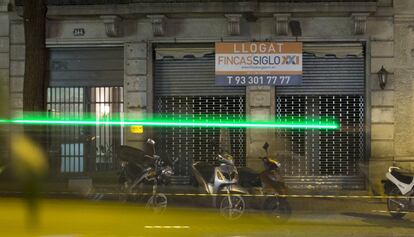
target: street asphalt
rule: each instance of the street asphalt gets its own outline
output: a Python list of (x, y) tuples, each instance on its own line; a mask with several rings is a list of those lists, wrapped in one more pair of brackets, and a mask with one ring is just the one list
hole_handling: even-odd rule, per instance
[(229, 221), (223, 218), (216, 209), (209, 207), (210, 201), (205, 197), (177, 197), (171, 198), (167, 210), (161, 214), (154, 214), (143, 208), (145, 198), (133, 200), (123, 203), (104, 193), (95, 193), (84, 197), (70, 198), (62, 196), (43, 198), (39, 205), (39, 219), (36, 225), (28, 225), (24, 200), (20, 197), (6, 197), (0, 198), (0, 225), (2, 232), (1, 236), (225, 236), (232, 237), (251, 236), (322, 237), (358, 236), (393, 237), (414, 237), (414, 215), (410, 212), (401, 220), (392, 219), (386, 210), (385, 200), (378, 199), (314, 198), (288, 198), (293, 210), (291, 217), (287, 220), (274, 219), (267, 215), (262, 210), (250, 207), (243, 217), (237, 220)]

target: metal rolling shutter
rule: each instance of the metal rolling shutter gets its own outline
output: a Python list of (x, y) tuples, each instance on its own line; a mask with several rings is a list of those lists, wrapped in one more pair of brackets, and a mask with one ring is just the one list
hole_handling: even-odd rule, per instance
[[(197, 49), (186, 48), (175, 51), (182, 55), (164, 55), (155, 59), (155, 78), (154, 82), (155, 98), (155, 112), (165, 117), (183, 114), (187, 115), (196, 114), (223, 114), (237, 118), (245, 115), (245, 88), (215, 86), (215, 61), (213, 48), (209, 48), (210, 53), (200, 54)], [(157, 128), (156, 132), (160, 150), (171, 157), (180, 159), (175, 169), (177, 175), (175, 183), (187, 183), (191, 174), (190, 167), (193, 161), (200, 161), (213, 162), (219, 150), (220, 129), (190, 128)], [(236, 165), (245, 166), (245, 129), (229, 129), (228, 141), (230, 145), (230, 153), (235, 157)], [(155, 54), (160, 55), (157, 50), (163, 51), (158, 47)], [(186, 55), (182, 54), (185, 50)]]
[[(305, 52), (303, 59), (303, 85), (294, 87), (280, 87), (276, 89), (276, 115), (281, 117), (294, 115), (305, 116), (331, 116), (339, 119), (342, 128), (338, 131), (293, 130), (279, 130), (275, 133), (282, 148), (281, 157), (283, 165), (283, 171), (287, 181), (292, 187), (303, 188), (355, 189), (364, 189), (363, 173), (359, 166), (365, 159), (365, 62), (363, 55), (343, 55), (339, 57), (335, 55), (316, 55)], [(341, 52), (340, 46), (332, 45), (326, 45), (327, 51), (335, 52), (335, 47)], [(313, 47), (305, 44), (304, 49)], [(362, 45), (352, 46), (359, 47), (362, 53)], [(324, 50), (322, 45), (318, 45), (319, 49)]]
[[(365, 95), (365, 58), (361, 55), (342, 55), (339, 57), (336, 55), (315, 55), (312, 49), (319, 50), (324, 47), (329, 48), (333, 48), (337, 47), (339, 51), (341, 47), (334, 44), (304, 44), (303, 63), (303, 83), (299, 86), (295, 86), (277, 87), (277, 94), (279, 95), (332, 94), (354, 94)], [(360, 47), (362, 52), (362, 44), (352, 44), (353, 47)], [(335, 52), (335, 50), (328, 51), (325, 53)], [(350, 47), (349, 44), (343, 47)], [(351, 49), (349, 53), (353, 53)]]
[(115, 47), (113, 48), (51, 48), (49, 51), (49, 86), (53, 87), (72, 86), (123, 86), (124, 69), (123, 68), (123, 48), (119, 47)]
[(196, 57), (192, 55), (187, 55), (182, 58), (177, 58), (165, 57), (162, 59), (156, 60), (155, 67), (155, 73), (156, 77), (155, 86), (155, 94), (158, 96), (196, 96), (205, 95), (209, 96), (216, 95), (245, 95), (245, 87), (231, 87), (215, 86), (215, 59), (214, 54), (209, 54), (201, 57)]

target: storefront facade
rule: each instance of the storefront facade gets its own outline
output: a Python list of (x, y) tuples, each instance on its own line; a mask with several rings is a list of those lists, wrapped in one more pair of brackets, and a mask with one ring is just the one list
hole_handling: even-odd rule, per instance
[[(238, 165), (260, 169), (260, 162), (257, 157), (265, 155), (261, 147), (267, 140), (271, 145), (271, 154), (281, 160), (285, 176), (292, 187), (305, 188), (351, 189), (380, 191), (380, 182), (389, 165), (394, 163), (409, 168), (413, 167), (414, 156), (412, 135), (414, 117), (412, 79), (413, 61), (412, 48), (413, 36), (412, 26), (414, 4), (405, 0), (331, 1), (243, 1), (238, 3), (225, 1), (142, 2), (137, 0), (107, 4), (103, 1), (79, 1), (79, 4), (49, 1), (47, 33), (47, 44), (50, 54), (50, 85), (48, 103), (50, 110), (74, 112), (87, 111), (101, 114), (125, 112), (134, 119), (147, 113), (168, 114), (222, 114), (250, 116), (252, 120), (291, 115), (314, 116), (335, 116), (341, 119), (341, 131), (329, 134), (322, 131), (261, 130), (237, 129), (228, 132), (229, 145)], [(210, 130), (170, 128), (154, 130), (144, 128), (144, 134), (133, 134), (127, 129), (96, 128), (92, 131), (60, 131), (66, 136), (71, 132), (70, 139), (55, 145), (54, 153), (58, 158), (57, 173), (78, 173), (113, 170), (116, 166), (109, 154), (117, 152), (111, 148), (120, 143), (143, 148), (147, 137), (154, 136), (159, 140), (160, 149), (180, 159), (176, 183), (186, 183), (189, 179), (189, 164), (195, 159), (210, 159), (219, 149), (209, 141), (221, 137), (221, 130)], [(219, 42), (303, 42), (303, 84), (295, 87), (254, 86), (242, 87), (221, 87), (214, 85), (214, 43)], [(22, 7), (2, 0), (3, 7), (1, 13), (2, 35), (2, 79), (9, 88), (11, 110), (19, 114), (22, 108), (22, 86), (24, 71), (24, 48)], [(382, 66), (388, 71), (388, 82), (383, 90), (379, 87), (377, 72)], [(89, 137), (99, 137), (93, 145), (84, 145)], [(92, 163), (87, 151), (94, 153)]]

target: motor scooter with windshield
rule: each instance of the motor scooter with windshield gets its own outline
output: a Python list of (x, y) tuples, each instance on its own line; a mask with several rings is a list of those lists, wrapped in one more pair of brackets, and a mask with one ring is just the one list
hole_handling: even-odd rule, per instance
[(400, 167), (390, 166), (386, 175), (387, 180), (383, 180), (385, 194), (389, 196), (387, 200), (387, 204), (388, 210), (390, 214), (393, 218), (400, 219), (404, 217), (408, 212), (414, 211), (414, 174), (406, 171), (404, 172)]
[(174, 174), (173, 170), (173, 166), (176, 161), (171, 161), (156, 154), (155, 141), (148, 138), (147, 143), (151, 145), (153, 151), (152, 155), (145, 154), (142, 150), (127, 146), (120, 146), (120, 152), (121, 168), (118, 179), (120, 188), (119, 197), (120, 201), (126, 201), (136, 190), (138, 195), (140, 192), (139, 187), (145, 184), (152, 184), (152, 193), (146, 203), (146, 207), (152, 209), (157, 212), (161, 212), (165, 210), (167, 206), (167, 198), (165, 194), (158, 192), (158, 185), (163, 184), (168, 184), (170, 177)]
[(212, 196), (212, 203), (213, 207), (217, 207), (222, 215), (228, 219), (233, 220), (242, 216), (246, 207), (245, 201), (242, 195), (247, 193), (247, 191), (238, 185), (239, 175), (232, 156), (229, 154), (218, 154), (216, 159), (219, 165), (214, 165), (204, 162), (196, 162), (192, 164), (193, 177), (196, 181), (198, 185), (202, 189), (202, 193), (209, 194)]

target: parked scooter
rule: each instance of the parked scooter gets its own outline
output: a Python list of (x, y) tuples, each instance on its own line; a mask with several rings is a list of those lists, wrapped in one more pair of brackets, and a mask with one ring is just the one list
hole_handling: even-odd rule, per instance
[(121, 170), (119, 174), (120, 193), (119, 198), (122, 201), (126, 201), (130, 193), (131, 193), (140, 185), (146, 183), (152, 183), (152, 193), (145, 206), (152, 209), (157, 212), (161, 212), (165, 210), (167, 206), (167, 198), (165, 194), (157, 192), (157, 186), (160, 184), (166, 184), (169, 182), (169, 178), (173, 175), (173, 166), (175, 161), (172, 162), (162, 158), (158, 155), (156, 155), (155, 145), (155, 141), (149, 138), (146, 143), (152, 145), (153, 155), (148, 155), (142, 150), (126, 146), (121, 146), (120, 150)]
[(291, 216), (291, 208), (289, 203), (286, 198), (276, 196), (279, 195), (287, 195), (288, 190), (279, 171), (281, 164), (277, 161), (270, 158), (268, 152), (269, 144), (266, 142), (263, 147), (266, 152), (266, 156), (258, 158), (262, 161), (264, 167), (263, 171), (259, 173), (247, 168), (240, 168), (239, 170), (241, 186), (247, 189), (250, 194), (263, 195), (277, 195), (261, 198), (256, 198), (252, 201), (252, 205), (267, 212), (271, 216), (279, 220), (285, 220)]
[(414, 211), (414, 179), (413, 174), (408, 173), (399, 171), (402, 170), (398, 167), (391, 166), (386, 174), (387, 179), (382, 181), (384, 184), (384, 190), (387, 195), (397, 197), (389, 197), (387, 200), (388, 211), (393, 218), (400, 219), (405, 216), (407, 212)]
[(192, 165), (193, 175), (199, 186), (201, 186), (204, 192), (213, 196), (213, 206), (219, 208), (221, 214), (227, 218), (233, 220), (242, 216), (245, 210), (246, 206), (244, 199), (240, 194), (247, 194), (246, 190), (245, 190), (238, 185), (238, 171), (234, 164), (233, 157), (228, 154), (217, 156), (219, 164), (218, 166), (214, 166), (205, 162), (196, 162)]

